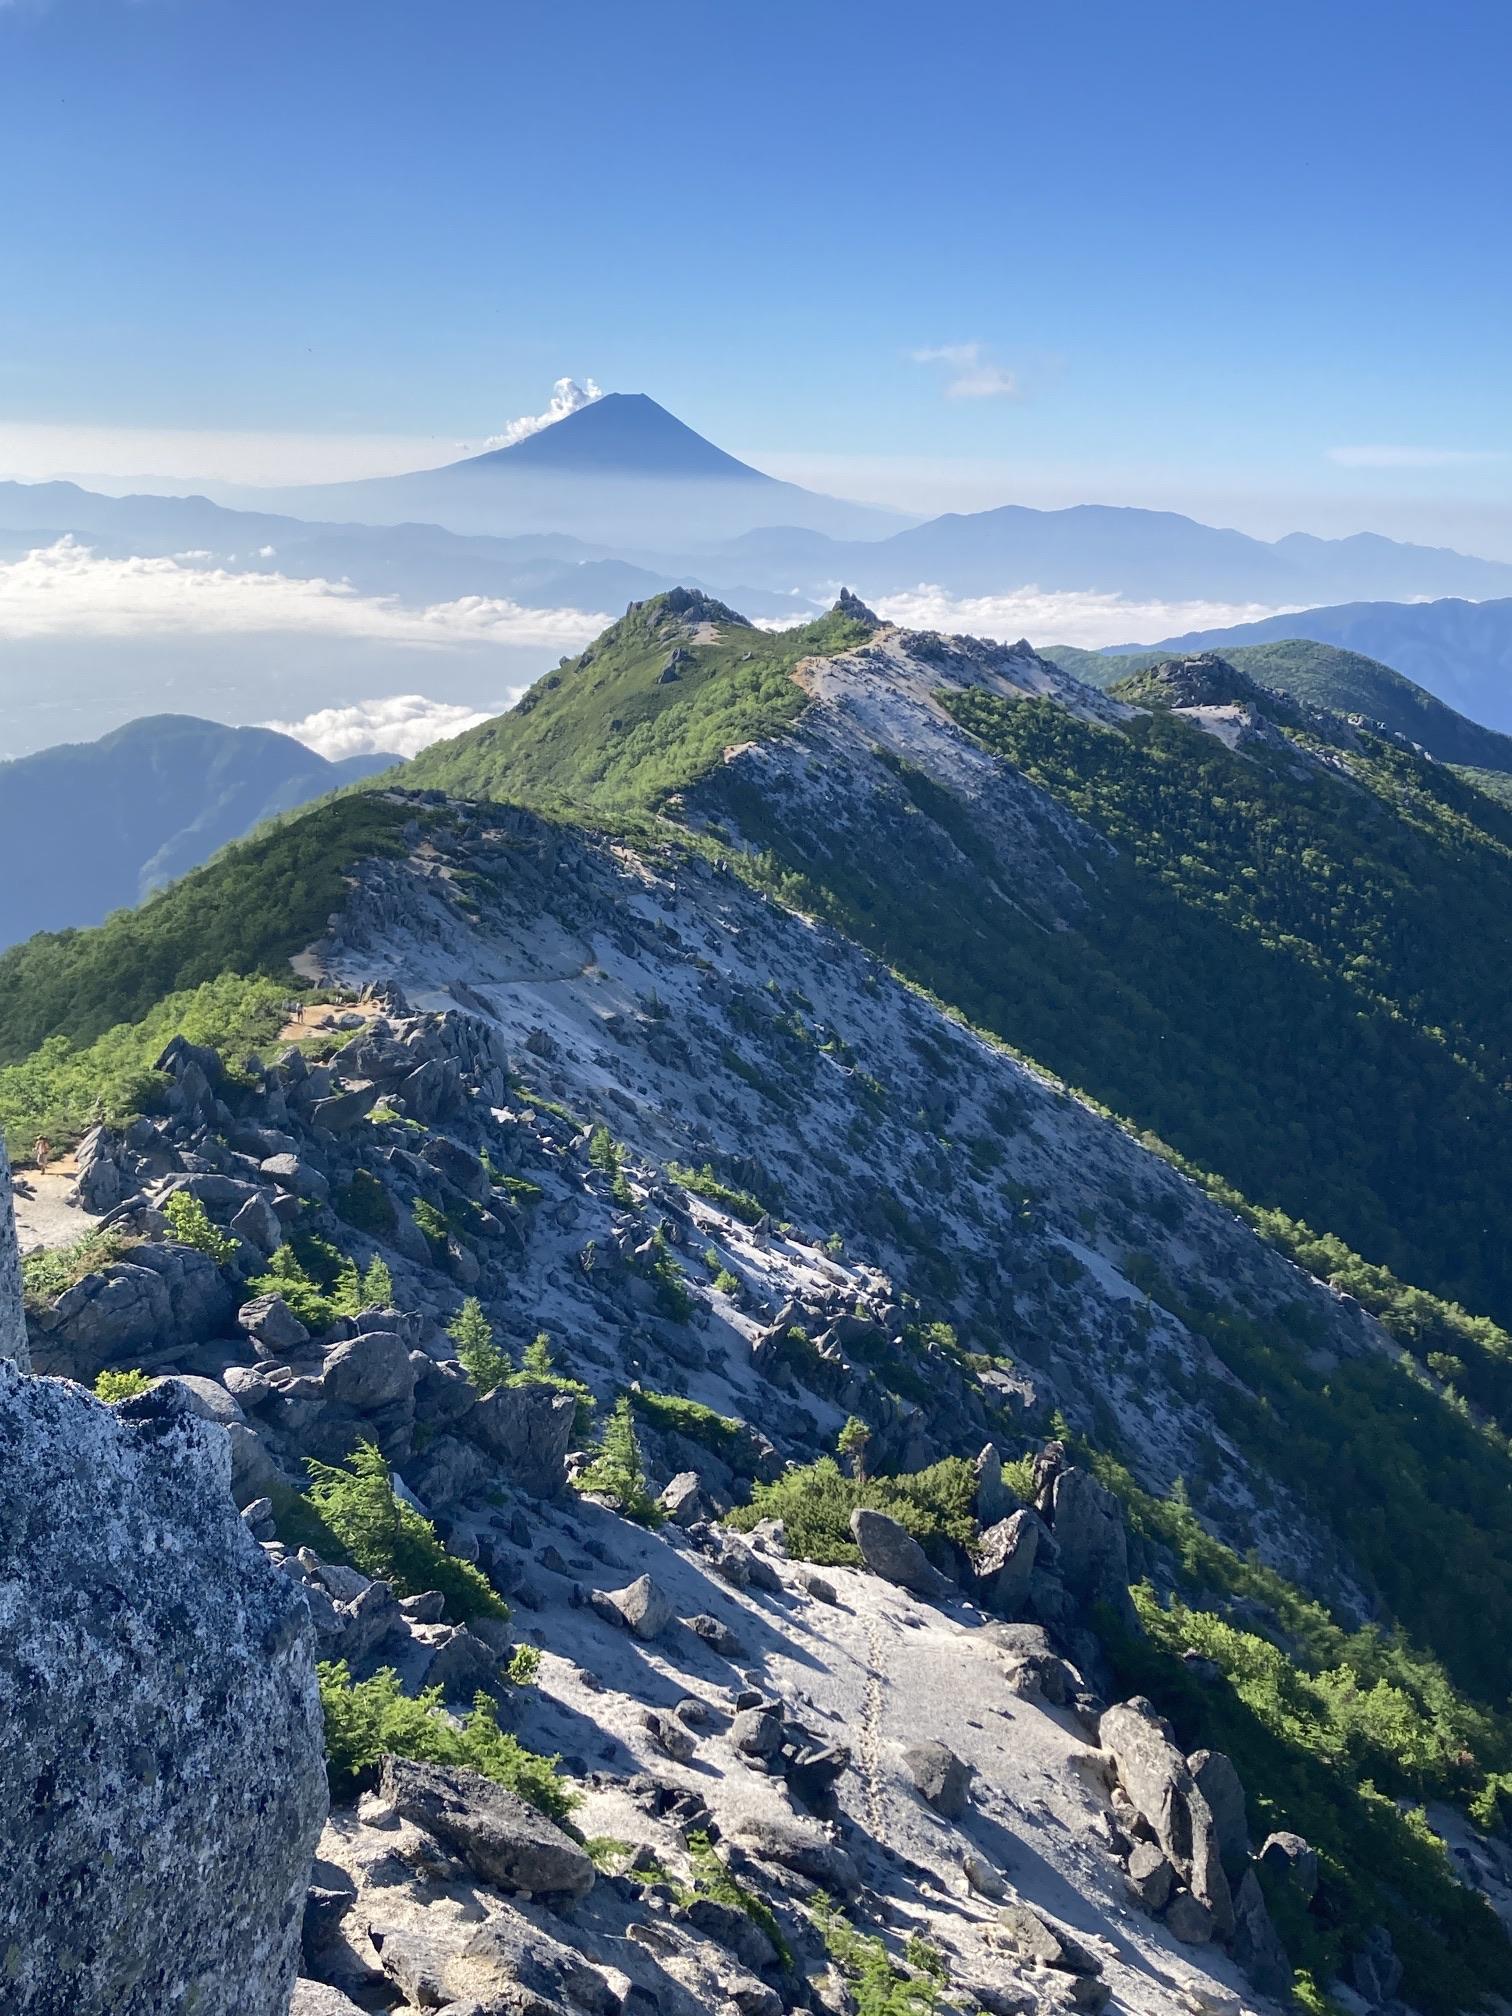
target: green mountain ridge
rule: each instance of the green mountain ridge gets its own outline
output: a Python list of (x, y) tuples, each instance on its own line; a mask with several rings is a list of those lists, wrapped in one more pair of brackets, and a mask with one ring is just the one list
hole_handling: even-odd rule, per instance
[[(1256, 681), (1342, 715), (1359, 714), (1407, 737), (1441, 761), (1472, 769), (1512, 774), (1512, 738), (1469, 719), (1390, 667), (1344, 647), (1293, 639), (1219, 648), (1224, 660)], [(1117, 654), (1053, 645), (1041, 654), (1085, 682), (1109, 691), (1134, 674), (1172, 660), (1169, 649)]]

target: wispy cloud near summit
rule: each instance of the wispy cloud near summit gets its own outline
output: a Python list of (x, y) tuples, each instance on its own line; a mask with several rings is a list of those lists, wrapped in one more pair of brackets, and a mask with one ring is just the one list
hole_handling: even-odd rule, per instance
[(521, 417), (509, 422), (501, 432), (486, 439), (482, 445), (485, 452), (514, 445), (603, 397), (603, 390), (590, 375), (580, 384), (569, 375), (554, 382), (551, 398), (542, 414)]

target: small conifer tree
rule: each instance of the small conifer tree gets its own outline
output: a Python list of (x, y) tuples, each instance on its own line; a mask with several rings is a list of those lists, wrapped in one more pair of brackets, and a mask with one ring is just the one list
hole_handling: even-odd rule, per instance
[(624, 1516), (649, 1527), (660, 1524), (665, 1514), (650, 1492), (630, 1398), (623, 1395), (616, 1403), (605, 1425), (596, 1458), (578, 1477), (578, 1489), (606, 1497)]
[(448, 1334), (457, 1347), (457, 1356), (478, 1393), (485, 1393), (503, 1384), (510, 1376), (513, 1369), (509, 1355), (495, 1342), (493, 1328), (487, 1318), (477, 1297), (468, 1295), (448, 1329)]

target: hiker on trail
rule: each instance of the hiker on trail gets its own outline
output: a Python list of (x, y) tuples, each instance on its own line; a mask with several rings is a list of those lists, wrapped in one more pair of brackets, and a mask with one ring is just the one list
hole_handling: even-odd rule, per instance
[(39, 1174), (45, 1175), (52, 1155), (52, 1146), (46, 1135), (39, 1135), (34, 1145), (34, 1160)]

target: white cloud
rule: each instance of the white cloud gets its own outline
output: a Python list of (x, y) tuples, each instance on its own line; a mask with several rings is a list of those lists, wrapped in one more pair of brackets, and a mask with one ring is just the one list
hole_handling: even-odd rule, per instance
[(913, 362), (946, 367), (945, 397), (952, 399), (971, 399), (1018, 396), (1020, 387), (1014, 374), (994, 361), (982, 344), (970, 343), (921, 348), (911, 352)]
[(1134, 601), (1094, 591), (1042, 591), (1032, 586), (999, 596), (957, 597), (933, 584), (920, 584), (917, 589), (872, 600), (872, 606), (884, 620), (909, 628), (978, 635), (1009, 643), (1026, 636), (1033, 645), (1071, 644), (1086, 647), (1157, 640), (1166, 636), (1256, 621), (1281, 611), (1273, 606), (1202, 601)]
[(1373, 469), (1433, 469), (1502, 462), (1507, 459), (1507, 451), (1445, 448), (1405, 445), (1377, 444), (1333, 447), (1326, 452), (1328, 460), (1342, 467)]
[(0, 639), (58, 636), (144, 636), (158, 634), (302, 633), (435, 649), (492, 644), (578, 650), (608, 625), (609, 616), (570, 608), (530, 609), (503, 598), (472, 596), (424, 607), (403, 604), (396, 596), (364, 596), (342, 581), (296, 579), (274, 572), (237, 572), (180, 557), (107, 558), (70, 537), (0, 565)]
[(320, 709), (295, 722), (272, 720), (260, 725), (294, 738), (331, 760), (378, 752), (410, 757), (437, 741), (465, 732), (494, 717), (489, 713), (415, 694), (406, 694)]
[(587, 377), (581, 385), (568, 375), (555, 381), (551, 398), (544, 412), (534, 416), (523, 416), (512, 421), (499, 433), (487, 438), (482, 445), (484, 450), (493, 450), (513, 445), (595, 402), (605, 395), (592, 377)]

